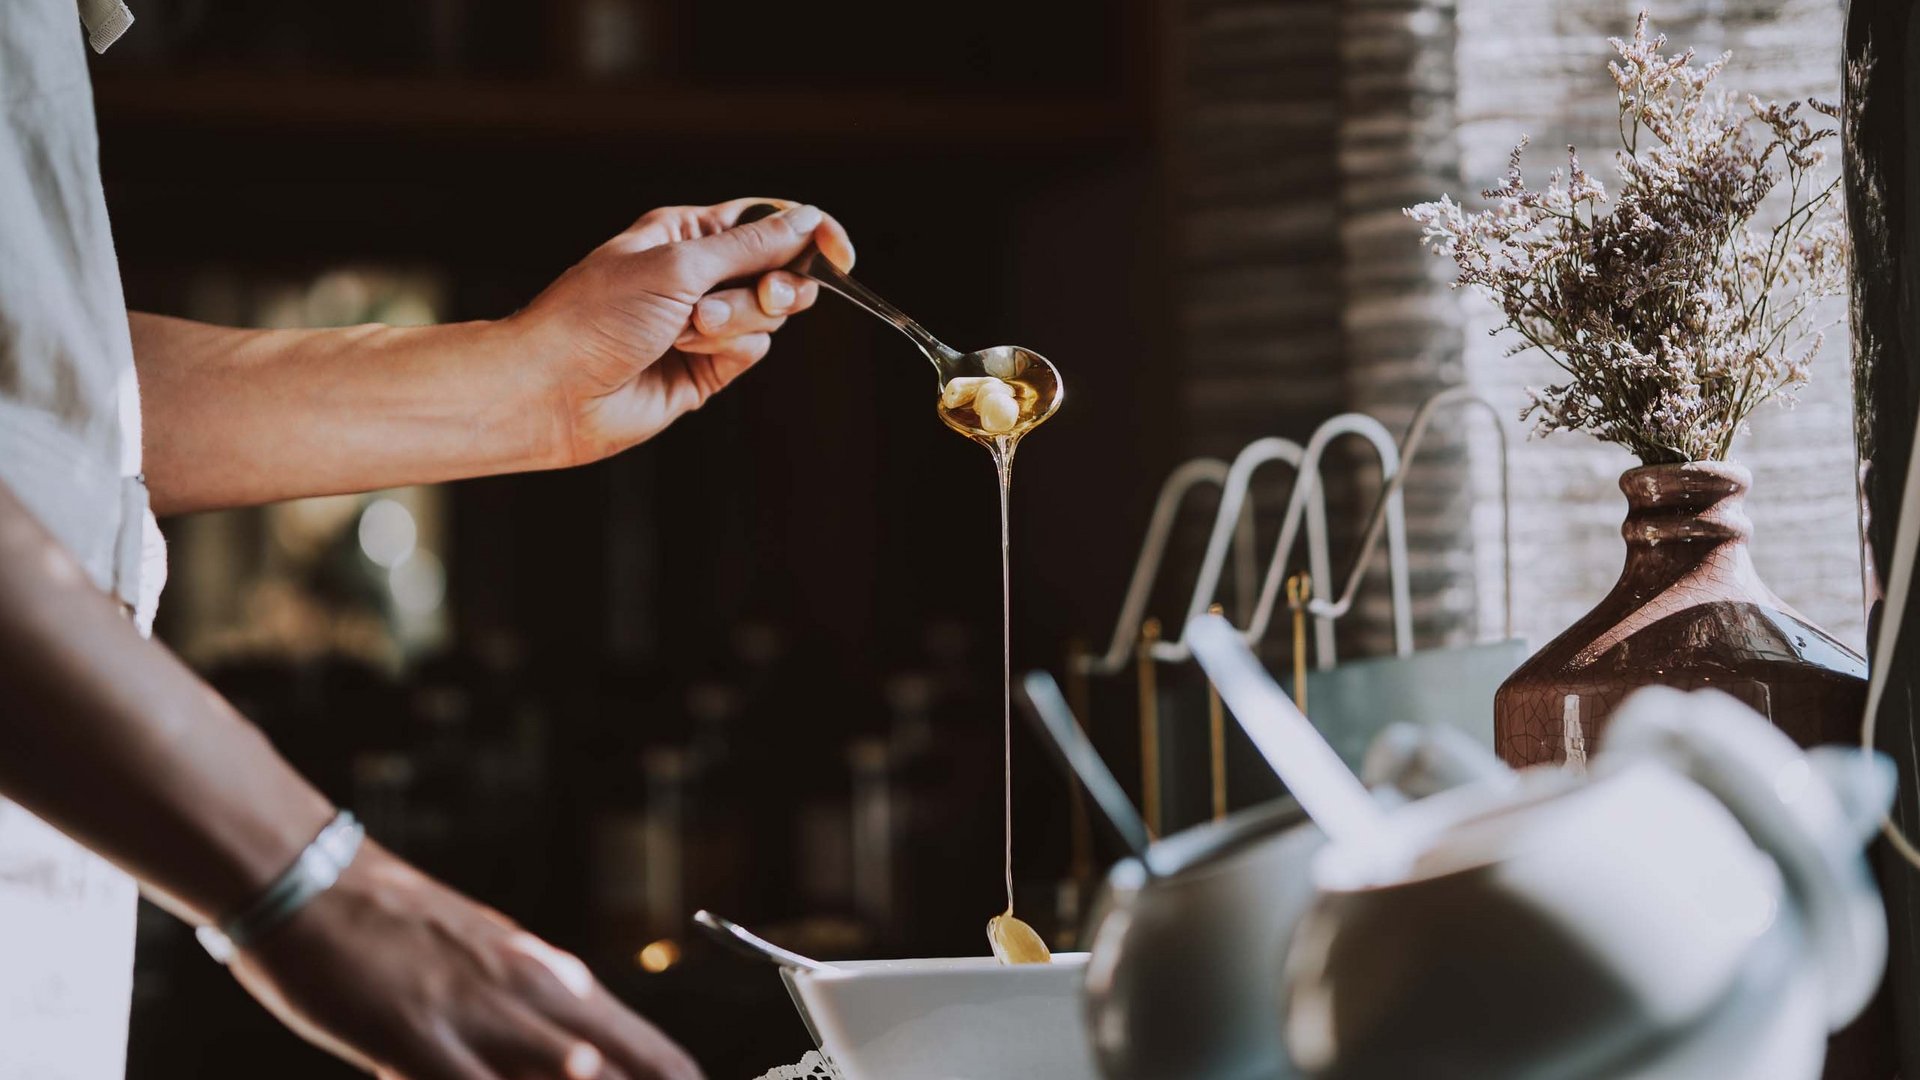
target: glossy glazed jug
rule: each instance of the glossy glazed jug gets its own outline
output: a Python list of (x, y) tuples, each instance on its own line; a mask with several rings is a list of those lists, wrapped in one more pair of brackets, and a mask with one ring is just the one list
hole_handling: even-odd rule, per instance
[(1472, 784), (1399, 809), (1378, 842), (1326, 846), (1313, 860), (1315, 898), (1291, 937), (1283, 1009), (1285, 1040), (1303, 1076), (1360, 1080), (1494, 1080), (1748, 1077), (1812, 1080), (1821, 1074), (1827, 1037), (1859, 1015), (1879, 984), (1886, 957), (1885, 914), (1862, 852), (1892, 794), (1886, 760), (1849, 747), (1803, 751), (1767, 721), (1725, 694), (1653, 688), (1623, 705), (1588, 777), (1542, 768), (1521, 773), (1518, 787)]

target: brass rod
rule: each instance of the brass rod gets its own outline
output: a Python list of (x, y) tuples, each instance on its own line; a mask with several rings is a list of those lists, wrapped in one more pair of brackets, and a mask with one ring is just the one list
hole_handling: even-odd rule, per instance
[(1302, 714), (1307, 714), (1308, 705), (1307, 688), (1307, 668), (1306, 607), (1312, 595), (1312, 582), (1309, 573), (1302, 571), (1289, 578), (1286, 586), (1289, 605), (1292, 611), (1293, 655), (1294, 680), (1293, 693), (1296, 706)]
[[(1208, 701), (1212, 815), (1215, 821), (1225, 818), (1228, 812), (1224, 709), (1221, 697), (1210, 678), (1207, 682)], [(1220, 615), (1224, 613), (1223, 605), (1214, 602), (1208, 609), (1210, 614)]]
[(1157, 619), (1149, 617), (1142, 623), (1136, 657), (1138, 680), (1142, 783), (1142, 800), (1149, 838), (1158, 838), (1162, 829), (1160, 740), (1157, 677), (1152, 651), (1161, 636), (1161, 625)]

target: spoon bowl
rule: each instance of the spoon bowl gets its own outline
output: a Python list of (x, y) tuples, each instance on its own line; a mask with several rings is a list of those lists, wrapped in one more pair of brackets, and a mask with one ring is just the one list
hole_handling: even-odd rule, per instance
[[(996, 437), (1016, 441), (1058, 411), (1065, 394), (1058, 370), (1041, 355), (1021, 346), (996, 346), (947, 360), (935, 359), (941, 398), (939, 410), (943, 422), (961, 434), (978, 441), (988, 441)], [(1017, 409), (1009, 424), (984, 414), (985, 408), (980, 396), (955, 392), (967, 387), (970, 379), (998, 380), (1010, 388)], [(950, 408), (949, 401), (964, 401)]]
[[(965, 353), (942, 342), (903, 311), (860, 283), (811, 245), (785, 268), (788, 272), (811, 279), (886, 322), (908, 337), (932, 363), (937, 373), (941, 417), (951, 428), (992, 448), (997, 440), (1010, 445), (1054, 414), (1063, 400), (1063, 383), (1057, 368), (1040, 354), (1020, 346), (1004, 345)], [(955, 380), (1003, 381), (1018, 407), (1017, 414), (998, 414), (976, 406), (972, 387)], [(746, 225), (780, 211), (773, 204), (757, 204), (743, 210), (736, 222)]]

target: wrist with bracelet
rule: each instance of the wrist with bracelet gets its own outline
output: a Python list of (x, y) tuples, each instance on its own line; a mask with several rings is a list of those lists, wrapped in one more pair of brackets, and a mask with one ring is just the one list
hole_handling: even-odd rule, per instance
[(215, 960), (225, 965), (240, 951), (247, 948), (284, 923), (333, 886), (357, 856), (365, 838), (365, 828), (349, 811), (341, 810), (295, 858), (288, 867), (262, 890), (258, 897), (235, 914), (216, 925), (202, 926), (195, 931), (198, 941)]

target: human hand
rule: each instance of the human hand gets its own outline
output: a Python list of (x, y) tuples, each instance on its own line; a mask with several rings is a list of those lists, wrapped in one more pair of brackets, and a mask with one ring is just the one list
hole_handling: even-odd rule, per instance
[[(813, 305), (819, 289), (814, 282), (780, 270), (814, 241), (834, 264), (850, 268), (855, 254), (842, 226), (816, 208), (773, 199), (746, 198), (708, 207), (672, 207), (653, 210), (562, 275), (524, 310), (507, 320), (523, 348), (515, 351), (518, 365), (531, 355), (540, 380), (536, 392), (553, 414), (551, 465), (571, 465), (597, 460), (652, 437), (681, 415), (700, 406), (763, 357), (786, 318)], [(745, 208), (770, 201), (784, 211), (745, 226), (733, 226)], [(721, 283), (758, 274), (754, 287), (717, 288)]]
[(232, 962), (231, 970), (252, 995), (301, 1036), (386, 1080), (701, 1080), (701, 1071), (682, 1049), (619, 1003), (595, 981), (582, 962), (545, 944), (498, 913), (466, 899), (368, 841), (337, 884)]

